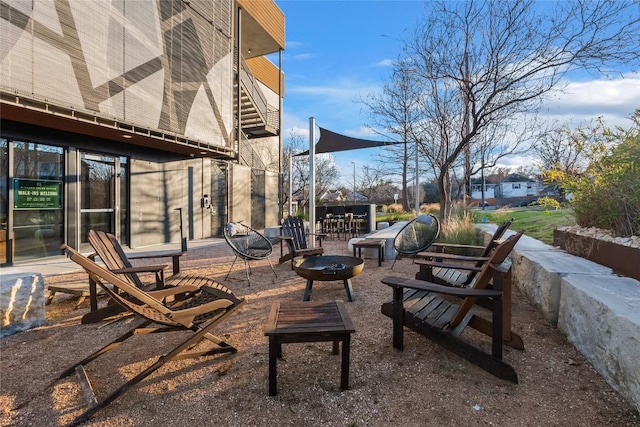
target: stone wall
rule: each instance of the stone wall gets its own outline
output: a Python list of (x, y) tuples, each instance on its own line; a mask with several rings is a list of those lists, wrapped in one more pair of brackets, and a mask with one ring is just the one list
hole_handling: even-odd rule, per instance
[[(633, 406), (640, 411), (640, 364), (638, 360), (640, 353), (640, 282), (631, 278), (617, 276), (611, 269), (582, 258), (571, 255), (562, 250), (538, 241), (524, 235), (516, 246), (512, 255), (513, 267), (513, 283), (523, 295), (541, 311), (545, 319), (562, 331), (570, 342), (580, 351), (612, 388), (625, 398)], [(488, 240), (498, 226), (492, 224), (477, 224)], [(505, 235), (514, 233), (510, 230)]]

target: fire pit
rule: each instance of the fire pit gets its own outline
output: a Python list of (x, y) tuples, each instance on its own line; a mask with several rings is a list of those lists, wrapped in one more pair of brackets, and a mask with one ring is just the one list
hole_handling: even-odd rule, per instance
[(294, 263), (294, 270), (300, 276), (307, 279), (307, 283), (303, 300), (309, 302), (314, 280), (325, 281), (343, 280), (345, 289), (347, 294), (348, 301), (353, 302), (354, 300), (351, 282), (351, 278), (356, 276), (362, 272), (364, 265), (364, 260), (349, 256), (328, 255), (305, 258), (298, 260)]

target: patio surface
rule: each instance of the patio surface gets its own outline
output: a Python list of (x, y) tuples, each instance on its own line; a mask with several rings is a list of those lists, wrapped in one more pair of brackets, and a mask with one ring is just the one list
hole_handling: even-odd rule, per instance
[[(391, 297), (391, 290), (379, 280), (389, 274), (411, 278), (417, 269), (409, 258), (399, 259), (392, 272), (389, 258), (379, 268), (376, 259), (367, 259), (363, 273), (353, 279), (355, 302), (345, 303), (355, 327), (351, 345), (350, 390), (340, 391), (340, 357), (331, 355), (331, 343), (302, 343), (283, 346), (284, 358), (278, 364), (278, 396), (268, 397), (268, 341), (263, 331), (272, 302), (301, 301), (306, 282), (292, 271), (289, 263), (274, 266), (279, 277), (275, 279), (266, 261), (253, 263), (251, 286), (247, 285), (242, 263), (237, 263), (227, 282), (223, 280), (233, 259), (232, 251), (223, 242), (207, 245), (193, 245), (181, 261), (182, 271), (215, 277), (249, 302), (214, 331), (239, 349), (237, 354), (174, 362), (167, 365), (100, 412), (85, 425), (124, 426), (192, 425), (249, 426), (293, 425), (298, 426), (446, 426), (451, 425), (542, 426), (640, 426), (640, 416), (595, 371), (586, 359), (514, 289), (513, 328), (524, 338), (525, 352), (507, 348), (504, 357), (519, 374), (519, 385), (502, 381), (409, 330), (405, 332), (405, 352), (392, 349), (391, 320), (380, 313), (380, 305)], [(72, 296), (58, 294), (47, 308), (47, 325), (0, 339), (0, 409), (0, 425), (30, 426), (53, 426), (67, 424), (85, 408), (81, 390), (72, 376), (47, 387), (59, 372), (128, 329), (138, 320), (129, 317), (116, 322), (80, 325), (80, 317), (88, 311), (88, 301), (77, 310)], [(155, 361), (156, 357), (182, 340), (184, 332), (136, 337), (86, 367), (99, 396)], [(345, 300), (342, 281), (315, 283), (311, 301)], [(45, 276), (45, 284), (86, 282), (84, 272), (65, 272)], [(326, 254), (351, 255), (344, 240), (324, 242)], [(462, 336), (480, 345), (490, 346), (488, 338), (466, 330)], [(276, 262), (280, 249), (276, 247), (271, 261)]]

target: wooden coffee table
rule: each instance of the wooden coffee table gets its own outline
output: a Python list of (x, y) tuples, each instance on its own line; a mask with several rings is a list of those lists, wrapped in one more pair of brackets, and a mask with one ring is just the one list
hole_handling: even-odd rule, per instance
[(358, 257), (361, 257), (362, 248), (378, 248), (378, 264), (380, 267), (383, 260), (384, 262), (384, 254), (386, 239), (376, 238), (366, 238), (352, 243), (353, 249), (353, 256), (356, 257), (356, 249), (358, 249)]
[(349, 386), (350, 336), (355, 330), (344, 303), (340, 301), (318, 303), (314, 302), (303, 302), (273, 303), (264, 334), (269, 337), (269, 395), (274, 397), (277, 393), (277, 359), (282, 357), (282, 343), (318, 342), (333, 341), (333, 354), (339, 354), (339, 342), (342, 340), (341, 390), (347, 390)]

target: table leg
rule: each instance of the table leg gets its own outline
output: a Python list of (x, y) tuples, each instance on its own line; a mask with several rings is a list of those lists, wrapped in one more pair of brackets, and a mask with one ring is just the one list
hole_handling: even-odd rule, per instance
[(303, 301), (310, 301), (310, 298), (313, 284), (313, 280), (309, 279), (307, 279), (307, 282), (304, 294)]
[(378, 263), (380, 267), (382, 265), (382, 261), (384, 256), (384, 252), (381, 245), (380, 247), (379, 245), (378, 250)]
[(347, 334), (343, 341), (342, 348), (342, 355), (341, 378), (341, 390), (348, 390), (349, 386), (349, 375), (350, 353), (350, 334)]
[(269, 395), (274, 397), (277, 393), (277, 361), (278, 345), (276, 337), (272, 336), (269, 339)]
[(349, 302), (353, 302), (355, 300), (353, 296), (353, 291), (351, 281), (350, 279), (344, 279), (344, 285), (347, 295), (348, 300)]

